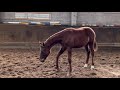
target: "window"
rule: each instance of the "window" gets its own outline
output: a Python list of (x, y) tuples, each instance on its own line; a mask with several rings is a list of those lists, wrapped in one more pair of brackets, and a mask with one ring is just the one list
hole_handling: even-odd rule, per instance
[(41, 20), (50, 20), (51, 18), (51, 14), (46, 12), (16, 12), (15, 14), (15, 18), (18, 19), (28, 19), (32, 20), (36, 19)]
[(36, 19), (49, 20), (50, 18), (50, 14), (42, 14), (32, 13), (28, 13), (28, 19)]

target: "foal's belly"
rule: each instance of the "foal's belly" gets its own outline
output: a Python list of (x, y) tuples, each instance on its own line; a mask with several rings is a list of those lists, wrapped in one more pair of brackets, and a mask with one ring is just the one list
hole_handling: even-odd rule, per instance
[(86, 45), (88, 43), (84, 43), (82, 44), (76, 44), (78, 45), (74, 44), (76, 45), (72, 45), (69, 47), (76, 48), (80, 48)]
[(72, 48), (80, 48), (84, 46), (85, 45), (81, 45), (77, 46), (72, 46)]

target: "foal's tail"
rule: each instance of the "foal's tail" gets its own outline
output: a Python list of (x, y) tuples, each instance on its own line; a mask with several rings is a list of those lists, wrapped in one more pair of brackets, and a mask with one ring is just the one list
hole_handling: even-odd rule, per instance
[(96, 40), (94, 42), (94, 51), (96, 52), (98, 50), (98, 46)]

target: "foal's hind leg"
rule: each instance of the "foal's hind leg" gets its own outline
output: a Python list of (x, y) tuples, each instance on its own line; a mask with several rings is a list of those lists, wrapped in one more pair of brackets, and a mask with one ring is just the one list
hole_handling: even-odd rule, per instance
[(94, 67), (94, 44), (92, 43), (90, 43), (89, 47), (90, 45), (90, 47), (92, 59), (92, 64), (91, 69), (95, 68)]
[(88, 67), (88, 63), (90, 54), (90, 51), (87, 44), (85, 47), (85, 49), (87, 53), (87, 57), (86, 62), (84, 66), (84, 67)]
[(59, 70), (59, 68), (58, 63), (59, 57), (66, 49), (66, 47), (62, 47), (58, 53), (57, 57), (56, 58), (56, 68), (58, 72)]

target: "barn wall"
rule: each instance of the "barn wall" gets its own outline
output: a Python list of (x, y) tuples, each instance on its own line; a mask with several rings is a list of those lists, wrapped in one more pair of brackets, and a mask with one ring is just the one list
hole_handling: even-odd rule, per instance
[(84, 24), (89, 24), (104, 25), (120, 25), (120, 12), (78, 12), (77, 19), (77, 25), (79, 25), (83, 23)]
[(51, 21), (59, 21), (61, 24), (66, 25), (70, 25), (71, 23), (71, 12), (53, 12), (51, 13), (52, 15)]
[(1, 12), (0, 14), (1, 16), (0, 17), (2, 21), (21, 21), (25, 22), (34, 21), (40, 21), (38, 22), (45, 21), (47, 22), (52, 21), (57, 21), (61, 23), (62, 24), (66, 25), (70, 25), (71, 23), (71, 12), (46, 12), (49, 13), (51, 16), (50, 20), (31, 20), (23, 19), (25, 20), (21, 19), (22, 20), (15, 19), (15, 12)]
[[(70, 25), (73, 23), (71, 22), (75, 20), (74, 19), (76, 20), (76, 24), (78, 25), (85, 24), (90, 24), (94, 25), (92, 24), (103, 25), (112, 25), (114, 24), (119, 25), (120, 23), (120, 18), (119, 20), (120, 16), (120, 12), (75, 12), (78, 14), (75, 16), (76, 18), (72, 18), (71, 15), (72, 17), (72, 12), (46, 12), (51, 14), (51, 19), (47, 21), (59, 21), (61, 24), (66, 25)], [(0, 19), (2, 19), (2, 21), (29, 21), (27, 20), (16, 20), (15, 17), (15, 12), (1, 12), (0, 15)], [(41, 21), (40, 19), (39, 21)]]
[[(59, 21), (61, 24), (66, 25), (70, 25), (72, 24), (72, 20), (73, 22), (75, 18), (76, 22), (76, 26), (77, 24), (78, 26), (82, 24), (88, 24), (95, 25), (93, 24), (100, 25), (120, 25), (120, 18), (119, 20), (120, 16), (120, 12), (75, 12), (78, 14), (75, 16), (76, 18), (70, 16), (72, 16), (72, 12), (46, 12), (50, 14), (51, 14), (51, 19), (46, 21)], [(0, 19), (2, 19), (2, 21), (31, 21), (29, 20), (19, 20), (15, 19), (15, 12), (1, 12), (0, 15)], [(41, 20), (36, 20), (39, 21), (43, 21)], [(73, 15), (74, 17), (74, 14)]]
[(9, 20), (7, 21), (15, 19), (15, 13), (13, 12), (1, 12), (0, 15), (0, 19), (1, 17), (2, 21), (6, 21)]

